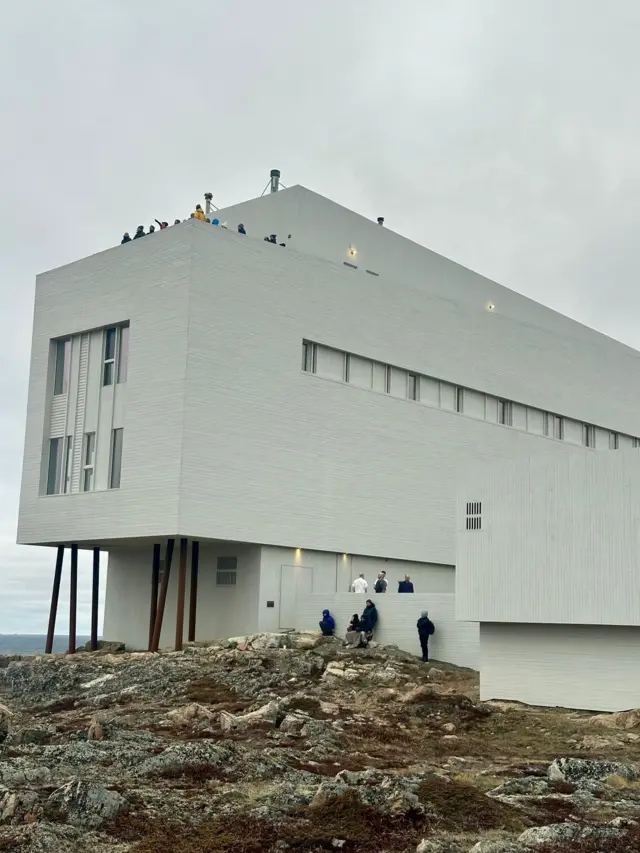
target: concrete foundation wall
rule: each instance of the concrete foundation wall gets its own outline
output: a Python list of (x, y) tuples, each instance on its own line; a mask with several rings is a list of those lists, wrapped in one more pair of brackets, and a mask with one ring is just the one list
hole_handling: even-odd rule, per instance
[(497, 699), (520, 701), (532, 705), (555, 706), (602, 711), (617, 711), (640, 707), (640, 627), (620, 627), (557, 625), (527, 625), (483, 623), (480, 628), (480, 652), (481, 662), (480, 695), (482, 700)]
[[(430, 658), (458, 665), (477, 669), (479, 665), (479, 624), (456, 621), (454, 617), (454, 594), (433, 593), (435, 594), (387, 595), (371, 596), (379, 611), (379, 622), (375, 634), (375, 640), (385, 644), (393, 644), (413, 654), (421, 655), (416, 625), (422, 611), (427, 610), (437, 629), (430, 641)], [(344, 634), (352, 615), (356, 612), (361, 614), (368, 596), (344, 593), (337, 593), (333, 595), (301, 595), (298, 600), (296, 614), (296, 629), (301, 630), (317, 629), (323, 608), (329, 609), (336, 620), (336, 632), (339, 637)]]

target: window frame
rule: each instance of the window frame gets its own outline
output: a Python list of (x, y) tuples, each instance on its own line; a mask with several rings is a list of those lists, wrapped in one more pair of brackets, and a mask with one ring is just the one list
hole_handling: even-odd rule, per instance
[[(119, 489), (121, 486), (122, 460), (123, 444), (123, 428), (112, 428), (111, 437), (110, 459), (109, 468), (109, 489)], [(117, 470), (116, 467), (116, 459), (117, 461)]]
[(498, 398), (497, 403), (497, 421), (499, 424), (511, 427), (513, 422), (513, 415), (512, 402), (502, 398)]
[[(61, 480), (61, 473), (63, 454), (60, 450), (64, 448), (63, 437), (49, 438), (47, 465), (47, 471), (46, 488), (45, 493), (47, 496), (60, 494)], [(55, 446), (55, 455), (51, 454)], [(53, 467), (51, 461), (55, 459)]]
[[(102, 379), (102, 386), (105, 387), (115, 384), (116, 374), (116, 363), (118, 336), (118, 326), (111, 326), (105, 327), (103, 335), (103, 356)], [(109, 355), (111, 348), (109, 345), (112, 339), (113, 343), (112, 355)]]
[(460, 386), (454, 386), (454, 411), (460, 414), (464, 412), (464, 387)]
[(385, 372), (384, 379), (384, 394), (391, 394), (391, 385), (392, 369), (390, 365), (384, 365)]
[(82, 469), (82, 492), (89, 492), (94, 490), (95, 482), (95, 465), (97, 441), (95, 431), (85, 432), (83, 439), (83, 447), (82, 458), (83, 462)]
[(416, 373), (408, 371), (407, 374), (407, 384), (406, 393), (407, 399), (414, 401), (419, 401), (419, 375)]
[(596, 435), (595, 426), (591, 424), (583, 423), (582, 428), (582, 439), (583, 445), (587, 448), (595, 449)]
[(564, 440), (564, 417), (550, 412), (543, 412), (543, 432), (545, 437), (549, 437), (558, 440)]
[(609, 450), (618, 450), (620, 446), (620, 442), (619, 441), (620, 437), (618, 432), (613, 431), (609, 431)]
[(68, 395), (71, 364), (71, 337), (61, 339), (56, 339), (55, 344), (54, 366), (53, 397)]
[(316, 374), (317, 370), (317, 345), (307, 340), (303, 340), (302, 345), (302, 371), (311, 374)]
[(116, 375), (116, 384), (123, 384), (127, 382), (128, 378), (128, 370), (130, 339), (130, 324), (123, 324), (117, 328), (117, 343), (116, 352), (117, 354), (115, 371)]
[[(218, 556), (216, 562), (216, 587), (237, 587), (237, 570), (238, 560), (237, 556)], [(230, 582), (220, 582), (221, 578), (226, 578)]]
[(350, 382), (351, 355), (347, 352), (344, 353), (343, 376), (343, 380), (346, 384)]
[(73, 468), (73, 435), (69, 435), (65, 437), (64, 448), (63, 478), (61, 484), (63, 493), (67, 494), (71, 493)]

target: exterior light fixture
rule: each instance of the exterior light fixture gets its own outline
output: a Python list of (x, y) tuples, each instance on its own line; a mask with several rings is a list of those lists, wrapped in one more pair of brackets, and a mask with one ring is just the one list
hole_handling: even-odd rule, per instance
[(492, 312), (495, 310), (495, 306), (494, 303), (490, 302), (486, 305), (486, 310), (490, 312)]
[(355, 257), (357, 255), (357, 251), (356, 247), (352, 246), (349, 246), (348, 253), (351, 257)]

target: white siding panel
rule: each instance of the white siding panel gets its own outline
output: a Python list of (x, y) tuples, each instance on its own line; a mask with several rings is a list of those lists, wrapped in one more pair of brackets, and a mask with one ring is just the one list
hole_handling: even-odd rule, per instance
[(440, 404), (443, 410), (454, 411), (455, 409), (455, 396), (456, 388), (455, 386), (445, 382), (440, 382)]
[(527, 407), (517, 403), (513, 403), (512, 408), (512, 425), (514, 429), (527, 430)]
[(486, 420), (494, 424), (498, 422), (498, 398), (486, 394)]
[[(382, 644), (391, 644), (416, 655), (421, 654), (416, 625), (422, 611), (427, 610), (437, 629), (429, 642), (430, 658), (457, 665), (477, 669), (479, 662), (479, 628), (477, 624), (456, 621), (454, 617), (454, 595), (433, 593), (429, 595), (424, 594), (404, 595), (377, 595), (373, 597), (379, 613), (379, 621), (373, 638)], [(367, 595), (339, 593), (332, 596), (299, 595), (296, 610), (296, 630), (317, 630), (323, 608), (329, 609), (336, 620), (336, 635), (342, 636), (354, 612), (362, 613)]]
[(386, 365), (378, 362), (373, 362), (373, 390), (383, 393), (386, 392), (386, 373), (387, 369)]
[(574, 420), (565, 417), (564, 424), (564, 441), (578, 445), (583, 445), (583, 424)]
[(420, 385), (419, 398), (421, 402), (433, 406), (440, 406), (440, 384), (439, 380), (423, 376), (420, 379)]
[(349, 383), (361, 388), (368, 389), (372, 389), (372, 363), (369, 359), (365, 359), (354, 355), (350, 356), (349, 375)]
[(640, 707), (640, 628), (582, 626), (482, 624), (480, 628), (480, 654), (481, 662), (480, 695), (482, 700), (498, 699), (517, 701), (533, 705), (556, 706), (611, 712)]
[(465, 389), (463, 397), (463, 413), (470, 417), (481, 419), (485, 419), (485, 395), (481, 393), (468, 389)]
[(542, 411), (528, 407), (527, 410), (527, 431), (532, 434), (542, 436), (544, 433), (544, 414)]
[(595, 430), (596, 438), (596, 442), (595, 447), (599, 450), (609, 450), (609, 430), (598, 427), (597, 426)]
[(49, 435), (52, 438), (61, 437), (65, 435), (66, 429), (67, 403), (67, 394), (63, 395), (57, 395), (52, 398)]
[(344, 374), (345, 352), (319, 345), (317, 347), (317, 375), (321, 377), (338, 381), (344, 381)]
[(391, 385), (390, 392), (392, 396), (404, 399), (407, 397), (407, 371), (392, 367), (391, 372)]

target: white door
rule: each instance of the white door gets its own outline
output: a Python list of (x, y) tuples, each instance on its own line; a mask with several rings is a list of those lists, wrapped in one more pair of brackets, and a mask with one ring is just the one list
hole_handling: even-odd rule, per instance
[(281, 565), (280, 592), (279, 625), (280, 630), (291, 630), (295, 628), (295, 621), (296, 603), (298, 594), (309, 594), (313, 592), (313, 568), (309, 567)]

